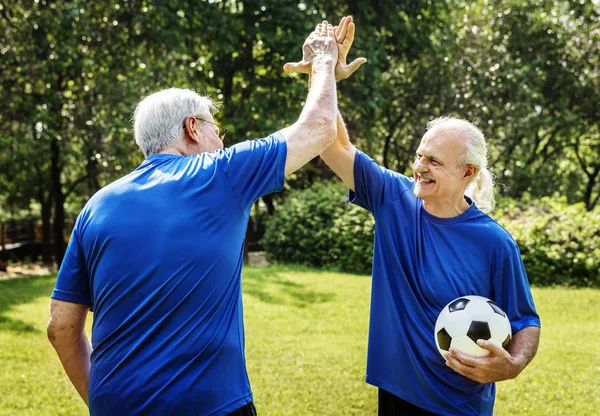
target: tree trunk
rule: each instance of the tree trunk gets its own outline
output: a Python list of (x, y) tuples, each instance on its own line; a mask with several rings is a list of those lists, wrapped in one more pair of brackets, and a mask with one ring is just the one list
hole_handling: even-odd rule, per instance
[(64, 235), (64, 220), (65, 216), (64, 211), (64, 196), (62, 188), (61, 179), (60, 150), (59, 142), (57, 138), (53, 138), (50, 146), (51, 154), (51, 186), (54, 198), (54, 220), (53, 224), (54, 246), (55, 261), (58, 267), (61, 265), (65, 250)]
[(269, 216), (274, 214), (275, 209), (273, 201), (273, 197), (272, 194), (269, 194), (262, 197), (262, 199), (267, 207), (267, 212)]
[(45, 201), (41, 201), (42, 236), (42, 260), (45, 265), (49, 265), (52, 260), (51, 233), (51, 200), (47, 200)]
[(583, 200), (588, 211), (591, 211), (594, 207), (597, 201), (597, 198), (593, 200), (592, 196), (594, 188), (596, 184), (596, 181), (600, 172), (600, 165), (595, 167), (593, 172), (587, 174), (588, 180), (584, 194)]
[(0, 245), (1, 249), (0, 256), (0, 261), (4, 260), (5, 258), (5, 239), (6, 227), (4, 223), (0, 223)]

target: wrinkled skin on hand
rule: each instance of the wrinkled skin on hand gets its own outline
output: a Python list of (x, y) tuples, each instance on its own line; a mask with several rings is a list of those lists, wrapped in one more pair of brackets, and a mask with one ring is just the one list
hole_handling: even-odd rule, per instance
[[(349, 64), (347, 62), (347, 56), (353, 42), (355, 34), (355, 25), (352, 20), (352, 16), (344, 16), (339, 23), (334, 29), (338, 52), (335, 74), (336, 81), (348, 78), (353, 73), (364, 63), (367, 61), (365, 57), (358, 58)], [(284, 70), (287, 72), (305, 73), (310, 74), (312, 62), (312, 56), (309, 51), (305, 51), (306, 41), (303, 50), (303, 59), (299, 62), (292, 62), (284, 64)]]

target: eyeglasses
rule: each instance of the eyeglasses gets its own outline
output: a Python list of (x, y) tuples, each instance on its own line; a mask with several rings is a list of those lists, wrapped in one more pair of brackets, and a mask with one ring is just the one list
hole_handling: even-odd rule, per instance
[[(202, 122), (203, 122), (214, 125), (215, 126), (219, 129), (218, 137), (219, 137), (221, 141), (224, 141), (225, 136), (227, 132), (227, 129), (224, 129), (216, 123), (205, 120), (197, 116), (192, 116), (196, 119)], [(184, 122), (184, 127), (185, 125), (185, 120)]]

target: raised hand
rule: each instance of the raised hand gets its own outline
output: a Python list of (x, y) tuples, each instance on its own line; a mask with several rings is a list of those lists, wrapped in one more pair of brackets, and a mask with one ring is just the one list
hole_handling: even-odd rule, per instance
[[(338, 59), (335, 71), (336, 80), (346, 79), (364, 63), (368, 60), (364, 58), (359, 58), (347, 65), (347, 55), (353, 43), (355, 31), (355, 27), (351, 16), (344, 16), (341, 20), (339, 25), (334, 28), (338, 52)], [(310, 60), (306, 59), (306, 54), (301, 62), (293, 62), (284, 64), (284, 70), (287, 72), (294, 72), (310, 74), (311, 66)]]
[(303, 59), (298, 63), (293, 63), (298, 67), (306, 68), (306, 73), (310, 73), (312, 65), (316, 64), (318, 65), (320, 60), (324, 60), (331, 59), (335, 62), (338, 58), (338, 50), (333, 26), (326, 21), (321, 22), (323, 23), (318, 24), (313, 32), (308, 37), (305, 41), (303, 47)]
[(341, 20), (335, 31), (338, 48), (338, 61), (335, 72), (336, 80), (346, 79), (353, 73), (363, 64), (367, 62), (366, 58), (362, 57), (356, 59), (348, 65), (347, 62), (347, 56), (353, 42), (355, 33), (355, 25), (352, 16), (344, 16)]

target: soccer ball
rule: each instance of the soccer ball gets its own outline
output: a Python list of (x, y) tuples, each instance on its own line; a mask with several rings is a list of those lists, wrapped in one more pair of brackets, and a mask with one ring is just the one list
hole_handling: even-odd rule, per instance
[(492, 301), (484, 297), (476, 296), (464, 296), (454, 300), (445, 306), (438, 316), (435, 327), (434, 338), (439, 352), (446, 351), (451, 347), (471, 356), (480, 357), (486, 356), (491, 352), (476, 345), (477, 339), (496, 339), (505, 349), (512, 336), (510, 323), (505, 312)]

